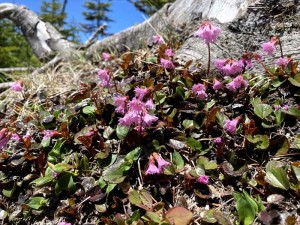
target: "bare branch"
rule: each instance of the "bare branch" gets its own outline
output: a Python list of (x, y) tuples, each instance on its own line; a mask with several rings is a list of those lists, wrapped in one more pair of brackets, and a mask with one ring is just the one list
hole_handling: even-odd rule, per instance
[(22, 32), (32, 48), (34, 53), (35, 53), (39, 59), (50, 57), (49, 56), (54, 53), (61, 53), (61, 55), (71, 55), (77, 47), (75, 44), (68, 41), (64, 39), (63, 35), (60, 34), (52, 25), (48, 23), (44, 23), (35, 13), (24, 6), (7, 3), (0, 3), (0, 18), (6, 18), (12, 20), (17, 26), (21, 27)]
[(98, 35), (100, 33), (104, 30), (107, 25), (108, 24), (104, 24), (100, 26), (97, 28), (97, 29), (86, 42), (82, 47), (83, 48), (87, 48), (92, 45), (94, 40)]
[(64, 58), (62, 57), (57, 56), (50, 61), (41, 67), (37, 69), (34, 71), (33, 71), (32, 75), (34, 76), (47, 70), (48, 68), (53, 67), (60, 62), (64, 60)]
[(9, 72), (24, 71), (29, 71), (33, 70), (33, 68), (25, 67), (15, 67), (13, 68), (0, 68), (0, 72)]

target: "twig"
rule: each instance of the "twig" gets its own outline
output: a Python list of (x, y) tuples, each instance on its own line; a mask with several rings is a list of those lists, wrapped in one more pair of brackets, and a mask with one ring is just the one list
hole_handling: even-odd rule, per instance
[(8, 72), (23, 71), (28, 71), (33, 70), (33, 68), (25, 67), (15, 67), (13, 68), (0, 68), (0, 72)]
[(97, 36), (98, 34), (104, 30), (107, 25), (105, 24), (102, 25), (97, 28), (97, 29), (85, 43), (85, 44), (80, 47), (83, 48), (87, 48), (92, 44), (94, 40)]
[(43, 66), (39, 68), (34, 71), (33, 71), (32, 75), (34, 76), (45, 71), (46, 70), (50, 67), (54, 66), (58, 63), (62, 61), (65, 58), (61, 57), (56, 57), (54, 58)]
[(3, 91), (9, 88), (10, 88), (10, 86), (15, 82), (7, 82), (3, 83), (0, 83), (0, 91)]

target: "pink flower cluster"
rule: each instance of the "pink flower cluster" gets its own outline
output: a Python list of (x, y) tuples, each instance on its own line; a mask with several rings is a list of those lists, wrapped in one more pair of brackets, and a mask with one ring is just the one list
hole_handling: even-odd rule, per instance
[(233, 134), (236, 132), (237, 126), (240, 120), (240, 117), (237, 117), (231, 120), (227, 119), (225, 121), (224, 127), (223, 127), (228, 133)]
[(205, 100), (207, 97), (205, 85), (198, 83), (200, 84), (194, 84), (192, 87), (192, 92), (201, 100)]
[(214, 63), (215, 67), (222, 73), (228, 76), (233, 75), (235, 75), (242, 72), (244, 67), (244, 65), (243, 61), (239, 60), (227, 59), (216, 59)]
[(105, 61), (109, 61), (111, 58), (111, 54), (106, 52), (103, 52), (102, 55), (103, 60)]
[(170, 48), (165, 50), (165, 55), (169, 57), (173, 57), (174, 55), (174, 53), (172, 49)]
[(110, 78), (109, 71), (108, 69), (99, 69), (98, 72), (98, 76), (100, 80), (100, 86), (105, 87), (107, 88), (111, 86), (110, 82)]
[(264, 52), (265, 51), (269, 56), (273, 54), (276, 49), (275, 46), (278, 41), (279, 40), (275, 37), (272, 37), (269, 42), (263, 43), (261, 46)]
[(209, 181), (209, 180), (208, 176), (204, 175), (201, 175), (196, 179), (198, 183), (204, 184), (207, 185)]
[(235, 92), (237, 92), (235, 91), (243, 86), (246, 87), (248, 86), (248, 82), (244, 79), (243, 75), (238, 75), (240, 76), (235, 77), (232, 81), (227, 84), (226, 85), (226, 89), (227, 87), (230, 91)]
[(275, 64), (278, 66), (280, 66), (284, 68), (286, 68), (288, 64), (291, 60), (291, 58), (284, 58), (280, 57), (280, 58), (276, 60)]
[(124, 96), (120, 96), (114, 97), (114, 103), (116, 107), (116, 111), (124, 115), (124, 117), (119, 119), (119, 123), (122, 125), (130, 127), (133, 124), (137, 130), (142, 130), (146, 127), (150, 125), (158, 120), (158, 117), (149, 114), (149, 110), (151, 110), (155, 109), (155, 106), (151, 98), (145, 99), (146, 94), (150, 92), (148, 88), (136, 88), (135, 91), (136, 94), (134, 98), (130, 101), (128, 101), (128, 97)]
[(17, 92), (21, 92), (23, 89), (22, 85), (22, 81), (20, 80), (18, 80), (16, 81), (10, 85), (10, 88), (15, 91)]
[(158, 153), (155, 152), (151, 154), (149, 158), (148, 167), (145, 173), (147, 175), (160, 174), (164, 172), (164, 169), (170, 165), (170, 163), (163, 159)]
[(161, 58), (160, 61), (162, 66), (166, 69), (174, 69), (175, 67), (172, 61), (165, 59)]
[(162, 37), (158, 35), (154, 35), (152, 38), (153, 43), (156, 44), (163, 44), (164, 42), (164, 41)]
[(212, 25), (210, 22), (206, 21), (204, 21), (197, 32), (196, 31), (195, 36), (200, 38), (204, 40), (206, 44), (213, 43), (216, 41), (221, 32), (221, 29), (217, 27)]

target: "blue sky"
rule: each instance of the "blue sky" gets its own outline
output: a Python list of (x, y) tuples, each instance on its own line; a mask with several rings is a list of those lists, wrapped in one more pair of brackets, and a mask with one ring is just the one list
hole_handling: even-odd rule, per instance
[[(107, 25), (109, 26), (107, 30), (108, 33), (116, 33), (125, 29), (131, 26), (144, 21), (143, 14), (136, 9), (133, 5), (126, 0), (112, 0), (111, 12), (108, 14), (110, 18), (115, 21)], [(72, 21), (72, 23), (83, 23), (84, 19), (82, 15), (84, 0), (68, 0), (66, 11), (68, 15), (68, 21)], [(39, 13), (42, 1), (40, 0), (0, 0), (0, 3), (8, 3), (6, 2), (17, 4), (21, 4), (26, 6), (35, 12)], [(89, 38), (89, 35), (83, 34), (82, 33), (81, 38), (83, 42)]]

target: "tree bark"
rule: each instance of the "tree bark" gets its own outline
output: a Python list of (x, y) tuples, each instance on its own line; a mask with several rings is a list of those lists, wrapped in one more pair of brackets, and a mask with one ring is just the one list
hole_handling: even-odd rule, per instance
[(39, 59), (43, 59), (48, 57), (54, 54), (59, 54), (67, 57), (74, 52), (77, 46), (75, 44), (68, 41), (49, 23), (45, 23), (33, 12), (24, 6), (7, 3), (2, 3), (0, 6), (0, 18), (7, 18), (13, 21), (16, 25), (20, 26), (23, 33), (26, 39)]

